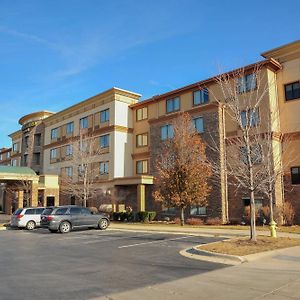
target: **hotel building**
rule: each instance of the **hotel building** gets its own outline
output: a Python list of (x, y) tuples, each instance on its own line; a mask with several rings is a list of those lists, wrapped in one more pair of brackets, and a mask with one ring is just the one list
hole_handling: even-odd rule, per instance
[[(135, 210), (161, 210), (161, 207), (152, 199), (153, 176), (155, 176), (155, 161), (162, 142), (173, 135), (172, 121), (181, 112), (189, 112), (197, 130), (207, 144), (213, 136), (221, 151), (219, 155), (208, 151), (207, 155), (218, 155), (214, 158), (219, 162), (221, 172), (219, 181), (214, 183), (207, 207), (190, 207), (189, 215), (203, 217), (218, 217), (224, 222), (241, 219), (245, 207), (248, 203), (248, 193), (242, 190), (237, 195), (228, 187), (224, 152), (226, 140), (240, 135), (238, 127), (229, 119), (224, 110), (224, 106), (214, 100), (223, 98), (215, 76), (143, 101), (139, 101), (141, 96), (136, 93), (117, 88), (113, 88), (56, 113), (44, 112), (33, 113), (20, 119), (22, 129), (10, 135), (12, 139), (12, 145), (10, 161), (12, 166), (30, 166), (37, 174), (67, 175), (75, 180), (79, 178), (78, 167), (72, 161), (72, 144), (83, 131), (96, 139), (102, 152), (94, 156), (92, 165), (96, 166), (95, 183), (99, 188), (99, 196), (88, 203), (89, 206), (111, 205), (114, 210), (122, 210), (129, 205)], [(247, 81), (252, 75), (258, 64), (265, 83), (269, 88), (261, 103), (258, 120), (271, 115), (272, 130), (274, 134), (273, 147), (273, 156), (281, 157), (281, 138), (288, 135), (292, 140), (289, 149), (284, 149), (292, 154), (300, 150), (300, 40), (263, 53), (264, 60), (245, 67), (244, 92), (249, 94), (255, 90), (256, 85), (248, 89)], [(281, 204), (285, 201), (291, 201), (296, 212), (296, 221), (300, 223), (300, 158), (296, 156), (291, 165), (285, 164), (286, 168), (284, 178), (276, 182), (276, 189), (274, 194), (275, 204)], [(73, 196), (60, 194), (60, 203), (66, 204), (77, 203)], [(268, 201), (262, 196), (257, 200), (259, 205), (267, 205)], [(33, 146), (28, 149), (29, 139), (33, 140)], [(279, 113), (279, 118), (272, 117)], [(3, 156), (7, 149), (2, 149)], [(7, 164), (7, 159), (2, 160)]]

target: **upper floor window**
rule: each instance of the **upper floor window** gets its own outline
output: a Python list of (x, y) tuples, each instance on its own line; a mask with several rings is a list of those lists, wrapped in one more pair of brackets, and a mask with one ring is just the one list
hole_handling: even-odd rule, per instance
[(193, 92), (193, 105), (198, 105), (208, 103), (209, 99), (209, 96), (208, 89), (206, 88), (199, 90)]
[(18, 143), (13, 143), (12, 150), (13, 152), (17, 152), (18, 150)]
[(136, 164), (136, 173), (139, 174), (144, 174), (148, 173), (148, 160), (139, 160), (141, 161), (137, 161)]
[(107, 135), (100, 136), (100, 148), (108, 148), (109, 146), (109, 134), (105, 134)]
[(88, 117), (83, 117), (85, 118), (81, 118), (80, 121), (80, 127), (81, 129), (85, 129), (88, 128)]
[(136, 136), (136, 146), (139, 147), (143, 147), (148, 145), (148, 134), (146, 133), (142, 133), (144, 134), (140, 134)]
[(58, 152), (56, 147), (55, 149), (51, 149), (50, 152), (50, 159), (56, 159), (58, 155)]
[(108, 174), (109, 172), (109, 162), (100, 162), (100, 175)]
[(66, 124), (66, 133), (68, 134), (72, 134), (74, 131), (74, 122), (70, 122)]
[(65, 167), (65, 175), (68, 177), (72, 177), (73, 175), (73, 167), (71, 166), (67, 167)]
[(35, 146), (41, 146), (41, 134), (39, 133), (40, 134), (35, 134), (34, 137)]
[(176, 98), (168, 99), (166, 102), (166, 107), (167, 113), (178, 111), (179, 111), (180, 107), (180, 98), (178, 97), (174, 97)]
[(103, 123), (108, 122), (109, 120), (109, 109), (107, 109), (100, 112), (100, 122)]
[[(250, 148), (250, 154), (251, 162), (253, 165), (258, 164), (262, 162), (262, 150), (261, 145), (257, 144), (256, 145), (252, 145)], [(245, 147), (240, 147), (240, 157), (241, 161), (247, 165), (248, 163), (247, 152), (247, 148)]]
[(299, 81), (296, 82), (288, 84), (285, 85), (285, 97), (287, 101), (295, 99), (300, 98), (300, 85)]
[(243, 93), (251, 91), (256, 89), (257, 82), (256, 81), (256, 74), (252, 73), (239, 78), (237, 78), (237, 87), (238, 93)]
[(204, 126), (203, 117), (196, 117), (198, 118), (194, 118), (193, 121), (195, 128), (198, 133), (203, 133), (204, 131)]
[(246, 111), (242, 111), (241, 114), (241, 123), (243, 128), (248, 127), (253, 127), (258, 126), (260, 121), (259, 112), (258, 108), (254, 109), (250, 109)]
[(137, 109), (136, 114), (136, 120), (138, 121), (143, 120), (148, 118), (148, 107), (142, 107), (144, 108)]
[(25, 136), (24, 139), (25, 147), (28, 148), (29, 146), (29, 136)]
[(173, 138), (174, 134), (173, 125), (169, 124), (167, 125), (161, 126), (160, 129), (160, 134), (161, 140), (164, 140)]
[(292, 167), (291, 170), (291, 180), (292, 184), (300, 184), (300, 167)]
[(11, 161), (11, 165), (15, 167), (17, 166), (17, 161), (18, 160), (14, 159)]
[(7, 152), (7, 158), (10, 158), (10, 152)]
[(0, 159), (2, 162), (3, 158), (3, 155), (1, 153), (0, 155)]
[(58, 128), (55, 128), (51, 130), (51, 139), (56, 139), (58, 136)]
[(68, 144), (70, 145), (66, 145), (65, 151), (65, 155), (68, 156), (72, 155), (73, 153), (73, 149), (72, 144)]

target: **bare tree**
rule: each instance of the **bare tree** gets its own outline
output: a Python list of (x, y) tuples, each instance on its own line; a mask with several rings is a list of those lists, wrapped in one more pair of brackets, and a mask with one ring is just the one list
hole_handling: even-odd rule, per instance
[(211, 175), (211, 171), (210, 167), (206, 162), (205, 146), (200, 136), (196, 131), (190, 116), (186, 112), (173, 121), (173, 129), (174, 135), (172, 139), (166, 140), (163, 144), (155, 166), (157, 173), (155, 177), (155, 190), (153, 194), (156, 201), (161, 201), (166, 207), (176, 207), (180, 208), (181, 225), (184, 226), (184, 212), (187, 207), (193, 205), (200, 205), (204, 206), (207, 204), (206, 199), (210, 191), (210, 187), (208, 184), (208, 180)]
[(99, 193), (99, 188), (96, 184), (96, 180), (98, 179), (100, 172), (100, 167), (99, 162), (95, 162), (95, 155), (99, 160), (99, 155), (101, 155), (101, 151), (99, 141), (97, 138), (89, 136), (85, 133), (81, 132), (78, 139), (69, 145), (69, 152), (70, 160), (72, 168), (77, 168), (77, 172), (78, 176), (73, 176), (73, 170), (71, 175), (64, 172), (62, 173), (61, 180), (61, 191), (63, 194), (75, 196), (77, 198), (81, 199), (83, 206), (87, 207), (87, 200), (93, 197)]
[[(249, 192), (251, 221), (250, 222), (250, 236), (252, 241), (256, 241), (256, 237), (255, 194), (262, 192), (262, 186), (266, 187), (267, 177), (271, 180), (272, 190), (273, 192), (273, 185), (276, 180), (274, 170), (275, 156), (273, 142), (275, 124), (269, 125), (272, 118), (269, 111), (275, 111), (279, 109), (271, 102), (276, 99), (270, 100), (270, 91), (275, 85), (275, 81), (268, 78), (265, 69), (261, 68), (261, 64), (257, 64), (253, 70), (240, 69), (234, 72), (222, 74), (216, 78), (217, 85), (220, 91), (220, 95), (214, 94), (214, 97), (219, 104), (224, 106), (227, 122), (237, 129), (232, 136), (227, 136), (225, 143), (225, 153), (221, 153), (220, 148), (213, 145), (215, 151), (219, 152), (219, 155), (226, 155), (226, 167), (228, 184), (234, 186), (237, 190), (241, 189), (245, 189)], [(219, 166), (212, 162), (211, 165), (217, 175)], [(269, 176), (266, 175), (266, 170), (269, 170)], [(268, 166), (265, 164), (268, 160)]]

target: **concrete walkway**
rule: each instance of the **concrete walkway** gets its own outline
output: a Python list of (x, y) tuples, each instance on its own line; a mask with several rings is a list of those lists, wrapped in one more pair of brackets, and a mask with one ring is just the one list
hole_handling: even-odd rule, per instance
[(150, 299), (179, 300), (185, 299), (194, 300), (208, 299), (227, 300), (256, 300), (260, 299), (269, 300), (293, 300), (300, 299), (300, 247), (292, 247), (294, 248), (283, 249), (270, 256), (258, 260), (232, 267), (225, 268), (178, 280), (157, 285), (150, 286), (117, 294), (111, 294), (104, 297), (93, 299), (102, 300), (106, 299), (119, 300), (138, 300), (142, 299), (146, 300)]
[[(217, 236), (232, 237), (245, 236), (249, 236), (249, 229), (245, 227), (245, 230), (229, 229), (224, 229), (210, 228), (209, 226), (205, 227), (182, 227), (174, 225), (147, 224), (127, 223), (122, 223), (112, 222), (109, 228), (122, 230), (145, 231), (149, 231), (169, 233), (180, 234), (188, 234), (200, 236)], [(294, 233), (277, 232), (278, 237), (285, 237), (300, 238), (300, 234)], [(258, 235), (264, 235), (269, 236), (269, 230), (267, 229), (264, 231), (257, 231)]]

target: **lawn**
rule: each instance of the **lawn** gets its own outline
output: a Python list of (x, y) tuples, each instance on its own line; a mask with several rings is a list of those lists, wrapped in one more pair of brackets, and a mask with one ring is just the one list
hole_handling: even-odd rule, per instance
[(253, 242), (248, 239), (250, 238), (240, 238), (222, 241), (197, 247), (200, 250), (204, 250), (219, 253), (225, 254), (242, 256), (261, 252), (268, 251), (285, 248), (296, 246), (300, 246), (300, 238), (287, 238), (289, 237), (274, 238), (263, 236), (258, 236), (257, 242)]

